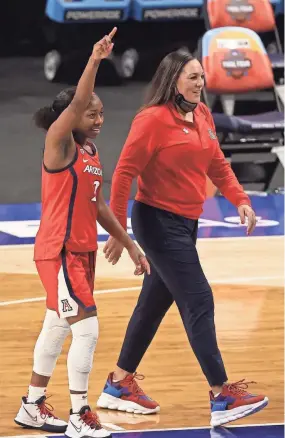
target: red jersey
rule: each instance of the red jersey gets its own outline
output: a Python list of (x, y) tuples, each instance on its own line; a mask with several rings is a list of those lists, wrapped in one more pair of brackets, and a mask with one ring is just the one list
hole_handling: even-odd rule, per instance
[(163, 209), (191, 219), (198, 219), (203, 210), (203, 204), (206, 198), (206, 176), (208, 175), (215, 185), (230, 202), (236, 206), (243, 204), (250, 205), (250, 201), (225, 158), (218, 141), (212, 116), (208, 108), (200, 102), (194, 111), (194, 123), (186, 122), (172, 104), (151, 107), (144, 110), (137, 115), (132, 124), (130, 132), (123, 149), (113, 176), (111, 196), (111, 208), (123, 227), (126, 227), (127, 206), (131, 185), (133, 178), (138, 177), (138, 189), (135, 199), (149, 205)]
[(40, 226), (36, 237), (34, 259), (39, 260), (53, 259), (58, 256), (64, 245), (68, 251), (80, 252), (88, 252), (97, 250), (97, 218), (98, 204), (97, 206), (98, 193), (101, 188), (102, 182), (102, 169), (97, 151), (94, 147), (94, 155), (89, 154), (86, 150), (76, 144), (76, 152), (72, 163), (63, 169), (56, 171), (48, 171), (43, 163), (42, 172), (42, 212)]

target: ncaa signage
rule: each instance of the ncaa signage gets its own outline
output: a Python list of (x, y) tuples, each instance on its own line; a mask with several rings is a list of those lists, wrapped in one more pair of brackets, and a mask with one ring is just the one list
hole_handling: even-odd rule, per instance
[[(0, 205), (0, 245), (27, 244), (33, 244), (40, 224), (41, 204), (20, 204), (18, 205)], [(207, 199), (204, 205), (204, 212), (198, 223), (199, 227), (198, 238), (220, 237), (244, 237), (246, 233), (245, 225), (241, 225), (239, 216), (237, 214), (237, 209), (222, 197), (214, 197), (216, 198)], [(257, 216), (258, 221), (253, 236), (259, 236), (284, 235), (284, 198), (282, 194), (266, 195), (264, 196), (251, 196), (252, 204)], [(127, 231), (129, 235), (133, 236), (133, 232), (131, 222), (132, 201), (130, 201), (128, 207)], [(97, 224), (98, 236), (98, 241), (106, 241), (109, 235), (104, 228)]]

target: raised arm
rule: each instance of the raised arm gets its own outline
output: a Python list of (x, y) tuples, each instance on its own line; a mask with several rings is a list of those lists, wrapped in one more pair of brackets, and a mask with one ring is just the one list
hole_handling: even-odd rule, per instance
[(45, 161), (52, 162), (54, 154), (57, 154), (57, 149), (61, 147), (70, 147), (74, 146), (74, 142), (72, 132), (76, 128), (79, 121), (87, 107), (91, 99), (95, 84), (95, 79), (101, 60), (107, 57), (111, 53), (113, 46), (112, 39), (116, 32), (117, 28), (114, 28), (110, 34), (106, 36), (94, 45), (93, 50), (82, 75), (78, 83), (74, 97), (69, 105), (58, 117), (50, 127), (47, 133), (45, 145)]

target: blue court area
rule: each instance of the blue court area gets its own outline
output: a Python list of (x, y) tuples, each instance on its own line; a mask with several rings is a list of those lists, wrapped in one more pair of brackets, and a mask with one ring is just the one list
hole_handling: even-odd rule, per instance
[[(279, 424), (277, 425), (249, 426), (241, 427), (232, 427), (228, 428), (220, 427), (211, 429), (205, 428), (174, 430), (162, 430), (130, 432), (120, 432), (112, 433), (113, 438), (284, 438), (284, 425)], [(65, 437), (59, 437), (57, 434), (57, 438), (63, 438)], [(51, 438), (56, 438), (55, 436)]]
[[(12, 204), (0, 205), (0, 245), (27, 244), (33, 244), (39, 226), (41, 211), (41, 203), (34, 203), (32, 204)], [(241, 225), (237, 209), (222, 197), (217, 197), (206, 200), (204, 207), (204, 212), (199, 221), (199, 227), (198, 238), (204, 238), (229, 237), (244, 237), (246, 234), (245, 226)], [(284, 234), (284, 194), (270, 194), (262, 193), (261, 195), (251, 196), (252, 205), (258, 218), (257, 226), (252, 236), (275, 236)], [(99, 241), (107, 241), (108, 234), (103, 228), (98, 225), (98, 233)], [(131, 211), (133, 203), (130, 200), (128, 210), (128, 232), (132, 237), (131, 218)]]

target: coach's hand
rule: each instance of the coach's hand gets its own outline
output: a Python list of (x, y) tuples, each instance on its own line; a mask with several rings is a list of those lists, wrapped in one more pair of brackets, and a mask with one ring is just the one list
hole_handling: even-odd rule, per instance
[[(137, 275), (141, 275), (145, 272), (150, 273), (150, 267), (148, 262), (146, 258), (136, 245), (132, 241), (130, 245), (127, 249), (129, 254), (136, 267), (134, 274)], [(108, 262), (114, 265), (117, 263), (120, 258), (123, 251), (124, 247), (115, 237), (110, 236), (107, 241), (104, 247), (103, 251)]]
[(136, 267), (135, 272), (134, 270), (134, 275), (141, 275), (145, 273), (146, 272), (149, 276), (150, 272), (150, 266), (146, 258), (136, 245), (133, 242), (133, 244), (129, 249), (128, 247), (128, 252)]
[(105, 35), (101, 40), (94, 44), (93, 49), (92, 55), (93, 59), (99, 61), (103, 59), (108, 57), (112, 51), (114, 44), (113, 42), (112, 44), (112, 39), (116, 33), (117, 29), (115, 26), (112, 31), (111, 31), (109, 35)]
[(248, 220), (247, 229), (247, 235), (251, 234), (254, 230), (257, 222), (254, 210), (249, 206), (247, 205), (240, 205), (238, 208), (238, 210), (240, 218), (242, 224), (245, 224), (246, 220), (246, 216)]
[(121, 257), (124, 247), (118, 240), (111, 236), (110, 236), (107, 241), (104, 247), (103, 251), (105, 255), (105, 258), (109, 260), (107, 261), (113, 265), (115, 265)]

